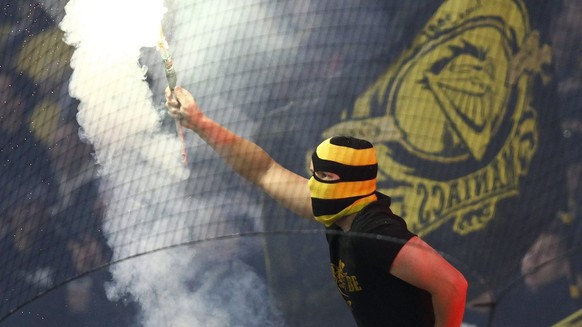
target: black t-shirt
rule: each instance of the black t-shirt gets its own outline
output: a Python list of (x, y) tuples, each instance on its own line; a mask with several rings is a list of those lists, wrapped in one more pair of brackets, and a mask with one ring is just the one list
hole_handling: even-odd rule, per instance
[(398, 326), (434, 326), (434, 315), (430, 293), (415, 287), (390, 274), (389, 270), (394, 259), (404, 244), (415, 235), (408, 230), (405, 221), (391, 212), (390, 207), (390, 198), (384, 197), (369, 205), (356, 215), (349, 232), (343, 233), (340, 228), (334, 225), (328, 229), (327, 238), (329, 244), (331, 265), (333, 274), (340, 292), (349, 307), (359, 327)]

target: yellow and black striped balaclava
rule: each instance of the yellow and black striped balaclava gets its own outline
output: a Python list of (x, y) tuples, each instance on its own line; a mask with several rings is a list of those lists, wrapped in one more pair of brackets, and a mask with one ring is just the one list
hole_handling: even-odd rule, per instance
[(316, 220), (329, 228), (338, 218), (358, 212), (368, 204), (376, 200), (376, 180), (378, 167), (375, 149), (372, 144), (367, 141), (351, 137), (335, 136), (322, 142), (312, 154), (313, 171), (321, 171), (334, 173), (339, 176), (339, 180), (331, 181), (325, 181), (314, 175), (309, 180), (309, 187), (311, 195), (313, 213)]

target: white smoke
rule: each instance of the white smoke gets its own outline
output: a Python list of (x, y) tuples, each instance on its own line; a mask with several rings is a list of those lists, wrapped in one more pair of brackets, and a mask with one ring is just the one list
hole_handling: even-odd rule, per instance
[[(153, 104), (151, 90), (144, 78), (145, 70), (139, 63), (141, 48), (155, 46), (158, 39), (160, 26), (165, 10), (163, 0), (71, 0), (65, 7), (66, 12), (60, 26), (66, 34), (66, 42), (76, 47), (71, 63), (74, 70), (70, 82), (70, 95), (80, 100), (78, 119), (84, 139), (93, 144), (102, 179), (101, 192), (106, 201), (107, 209), (103, 229), (115, 261), (197, 239), (219, 236), (220, 230), (211, 234), (195, 226), (205, 226), (214, 213), (211, 207), (201, 200), (187, 196), (183, 188), (190, 173), (181, 161), (181, 144), (174, 134), (162, 131), (159, 112)], [(143, 326), (258, 326), (279, 325), (280, 321), (270, 310), (263, 281), (241, 261), (215, 260), (222, 254), (226, 259), (229, 255), (215, 248), (211, 253), (214, 259), (208, 259), (203, 246), (192, 246), (152, 253), (111, 266), (113, 281), (107, 291), (112, 301), (128, 295), (140, 304)]]

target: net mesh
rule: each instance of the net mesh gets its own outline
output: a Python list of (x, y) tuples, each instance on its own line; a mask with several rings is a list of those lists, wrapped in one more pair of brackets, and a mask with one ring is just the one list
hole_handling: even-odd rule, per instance
[[(465, 319), (468, 326), (574, 326), (582, 305), (580, 209), (582, 194), (581, 112), (582, 64), (580, 47), (582, 7), (579, 1), (337, 1), (203, 1), (167, 0), (162, 23), (179, 84), (192, 92), (206, 115), (259, 145), (282, 165), (307, 178), (310, 154), (321, 140), (334, 135), (351, 135), (369, 140), (377, 147), (379, 166), (378, 189), (392, 198), (392, 210), (464, 274), (470, 284)], [(142, 45), (137, 21), (154, 1), (91, 4), (91, 1), (2, 1), (0, 25), (0, 296), (1, 325), (132, 325), (244, 325), (354, 325), (330, 277), (323, 227), (295, 216), (231, 171), (197, 135), (187, 129), (181, 140), (174, 121), (165, 113), (163, 93), (168, 81), (155, 44)], [(122, 18), (114, 11), (124, 5)]]

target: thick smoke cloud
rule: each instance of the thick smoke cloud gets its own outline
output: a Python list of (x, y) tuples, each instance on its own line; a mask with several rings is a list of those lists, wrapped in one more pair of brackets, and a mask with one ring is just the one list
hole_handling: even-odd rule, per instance
[[(147, 70), (140, 64), (142, 49), (155, 47), (164, 11), (163, 1), (121, 0), (71, 0), (65, 8), (66, 14), (60, 26), (66, 33), (66, 42), (75, 46), (76, 50), (71, 61), (74, 71), (70, 81), (70, 95), (80, 100), (77, 117), (82, 130), (80, 135), (94, 146), (96, 160), (100, 166), (101, 192), (108, 207), (103, 229), (115, 261), (184, 243), (204, 239), (212, 239), (236, 228), (209, 228), (209, 223), (224, 220), (225, 212), (219, 204), (210, 205), (202, 199), (190, 196), (183, 189), (189, 177), (189, 168), (184, 166), (181, 160), (181, 144), (173, 133), (165, 131), (159, 109), (154, 103), (151, 87), (146, 81)], [(279, 321), (267, 299), (264, 283), (251, 268), (239, 259), (232, 249), (245, 244), (226, 241), (219, 245), (184, 247), (152, 253), (110, 266), (113, 282), (106, 288), (112, 301), (129, 296), (140, 305), (142, 326), (228, 326), (233, 324), (251, 326), (280, 325)]]
[[(159, 56), (155, 49), (159, 25), (163, 25), (173, 55), (179, 83), (192, 91), (208, 115), (241, 135), (252, 138), (262, 117), (270, 111), (288, 104), (301, 94), (318, 91), (305, 87), (331, 77), (349, 64), (370, 58), (399, 40), (400, 30), (387, 28), (389, 20), (376, 4), (361, 8), (348, 1), (243, 1), (217, 0), (207, 1), (167, 0), (165, 12), (162, 1), (117, 0), (113, 1), (70, 0), (61, 27), (67, 32), (67, 42), (77, 47), (72, 62), (74, 72), (70, 84), (70, 94), (80, 100), (78, 117), (83, 137), (94, 146), (102, 177), (101, 193), (107, 200), (107, 215), (103, 229), (116, 260), (183, 243), (260, 230), (261, 204), (247, 185), (231, 173), (202, 141), (191, 132), (185, 133), (190, 162), (188, 169), (182, 165), (180, 143), (175, 136), (174, 123), (163, 115), (163, 90), (166, 85)], [(244, 255), (260, 261), (257, 242), (241, 238), (152, 253), (111, 266), (113, 281), (108, 287), (108, 294), (113, 301), (129, 296), (140, 304), (143, 325), (202, 326), (263, 326), (283, 324), (263, 280), (240, 257)], [(361, 35), (367, 35), (370, 39), (362, 43)]]

